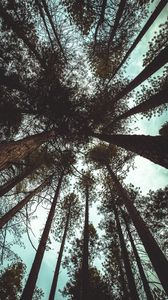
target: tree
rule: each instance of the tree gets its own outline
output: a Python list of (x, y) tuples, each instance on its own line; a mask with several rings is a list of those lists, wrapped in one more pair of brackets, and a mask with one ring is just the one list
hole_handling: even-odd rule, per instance
[(65, 214), (64, 218), (62, 217), (65, 224), (64, 225), (64, 230), (62, 239), (56, 264), (54, 274), (52, 283), (49, 296), (49, 300), (54, 300), (55, 292), (56, 294), (57, 285), (59, 274), (61, 264), (66, 240), (69, 230), (72, 234), (73, 228), (75, 224), (79, 218), (79, 211), (80, 209), (79, 202), (74, 193), (71, 193), (65, 197), (64, 201), (62, 204), (62, 210), (65, 210), (60, 214)]
[[(104, 148), (97, 146), (91, 150), (89, 154), (91, 159), (96, 162), (100, 165), (104, 165), (106, 168), (112, 181), (115, 185), (118, 194), (123, 200), (123, 202), (131, 218), (138, 233), (148, 255), (156, 272), (161, 283), (166, 293), (168, 294), (168, 290), (167, 279), (166, 280), (168, 269), (168, 262), (164, 254), (161, 250), (153, 236), (146, 225), (146, 224), (133, 204), (127, 190), (123, 187), (115, 173), (113, 171), (110, 165), (110, 158), (109, 154), (110, 152), (108, 148), (104, 147)], [(157, 255), (157, 260), (155, 259)]]
[(13, 217), (28, 203), (31, 199), (48, 185), (51, 180), (51, 176), (50, 178), (48, 178), (44, 181), (36, 188), (31, 192), (20, 202), (9, 211), (3, 216), (0, 219), (0, 229)]
[(94, 137), (98, 138), (111, 144), (113, 144), (138, 154), (150, 160), (155, 163), (160, 165), (168, 169), (167, 156), (168, 138), (165, 136), (156, 136), (134, 135), (122, 135), (120, 134), (116, 135), (112, 135), (93, 133), (95, 134), (90, 134)]
[(88, 172), (82, 176), (81, 183), (80, 183), (82, 190), (83, 188), (83, 193), (85, 197), (85, 215), (84, 222), (83, 241), (83, 252), (82, 259), (81, 278), (81, 292), (80, 299), (83, 300), (87, 300), (88, 298), (88, 292), (90, 288), (89, 283), (89, 264), (88, 266), (89, 251), (88, 246), (89, 248), (89, 200), (94, 181), (92, 175), (89, 173), (91, 172)]
[[(0, 291), (1, 299), (9, 299), (17, 300), (20, 295), (22, 289), (23, 281), (25, 275), (26, 267), (22, 262), (16, 262), (6, 268), (2, 271), (1, 270), (0, 279)], [(35, 294), (32, 299), (34, 300), (41, 299), (41, 298), (43, 295), (43, 291), (40, 289), (36, 288), (35, 293)]]
[(17, 141), (12, 141), (1, 143), (0, 148), (1, 153), (0, 156), (0, 168), (1, 170), (9, 167), (11, 164), (16, 162), (24, 158), (33, 151), (37, 149), (41, 144), (45, 142), (49, 139), (54, 137), (54, 132), (42, 132), (44, 133), (39, 133), (35, 135), (27, 137)]

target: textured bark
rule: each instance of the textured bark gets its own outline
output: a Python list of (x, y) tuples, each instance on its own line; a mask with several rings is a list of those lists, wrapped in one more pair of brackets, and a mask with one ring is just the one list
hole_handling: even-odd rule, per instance
[(123, 148), (129, 151), (131, 151), (145, 158), (150, 160), (155, 163), (160, 165), (166, 168), (168, 168), (168, 137), (166, 136), (156, 136), (134, 135), (124, 135), (118, 134), (118, 135), (96, 134), (92, 134), (92, 136), (96, 137), (102, 140), (118, 146)]
[(162, 105), (168, 103), (168, 88), (165, 88), (165, 89), (154, 95), (153, 95), (147, 100), (130, 109), (117, 117), (112, 121), (110, 126), (112, 126), (117, 122), (121, 120), (129, 117), (138, 113), (144, 113), (150, 110), (151, 109), (153, 109)]
[(49, 234), (51, 227), (52, 222), (54, 217), (55, 211), (56, 206), (63, 178), (63, 173), (62, 173), (58, 182), (57, 188), (55, 194), (50, 210), (45, 226), (44, 230), (42, 234), (40, 242), (36, 253), (32, 267), (30, 271), (29, 276), (24, 289), (20, 300), (32, 300), (32, 298), (36, 284), (41, 264), (45, 250)]
[(14, 141), (4, 142), (0, 144), (0, 170), (6, 169), (7, 168), (14, 163), (24, 158), (39, 147), (41, 144), (53, 137), (54, 137), (54, 132), (50, 131), (51, 132), (45, 132), (30, 136), (27, 137), (17, 141)]
[(168, 262), (165, 256), (159, 247), (156, 241), (149, 230), (145, 223), (134, 206), (130, 198), (128, 193), (125, 188), (124, 189), (117, 177), (114, 173), (109, 165), (106, 165), (107, 169), (117, 189), (118, 193), (121, 197), (122, 198), (124, 203), (137, 231), (140, 238), (149, 257), (153, 266), (162, 285), (162, 286), (168, 296)]
[(126, 4), (126, 0), (121, 0), (119, 4), (118, 11), (117, 11), (115, 19), (114, 24), (110, 33), (110, 35), (108, 43), (108, 51), (109, 53), (110, 46), (113, 41), (114, 38), (119, 25), (120, 20), (123, 14), (124, 9)]
[(33, 166), (32, 167), (26, 168), (26, 170), (17, 176), (11, 179), (7, 182), (1, 186), (0, 187), (0, 197), (1, 197), (11, 190), (11, 189), (19, 183), (28, 176), (34, 172), (32, 171), (35, 171), (39, 166), (39, 164)]
[(137, 37), (132, 45), (119, 65), (116, 69), (114, 73), (112, 75), (108, 83), (113, 79), (116, 74), (123, 65), (131, 53), (135, 48), (146, 33), (150, 27), (156, 19), (163, 9), (167, 4), (167, 1), (163, 0), (161, 0), (148, 20)]
[(49, 182), (49, 178), (47, 178), (44, 182), (31, 192), (21, 201), (14, 207), (3, 216), (0, 219), (0, 229), (12, 218), (29, 202), (32, 198), (33, 197), (38, 193), (45, 188), (45, 187)]
[(144, 289), (147, 299), (148, 300), (154, 300), (153, 295), (152, 295), (150, 287), (147, 279), (142, 265), (141, 260), (140, 258), (136, 247), (130, 230), (129, 225), (125, 216), (122, 210), (121, 208), (121, 210), (122, 216), (124, 220), (126, 228), (131, 244), (133, 251), (137, 264), (140, 275), (143, 285)]
[(131, 299), (136, 299), (138, 300), (139, 298), (133, 274), (131, 267), (131, 266), (128, 253), (124, 239), (120, 222), (117, 209), (115, 204), (113, 201), (113, 209), (115, 216), (116, 223), (119, 237), (121, 249), (121, 252), (124, 264), (129, 287)]
[(89, 236), (89, 232), (88, 228), (89, 222), (89, 191), (87, 186), (86, 188), (85, 197), (86, 195), (85, 204), (85, 214), (84, 233), (84, 240), (83, 247), (82, 262), (81, 283), (81, 295), (80, 299), (83, 300), (88, 300), (89, 281), (88, 262), (88, 258), (89, 254), (88, 250)]
[(24, 34), (23, 29), (21, 26), (18, 26), (18, 23), (13, 19), (11, 15), (7, 13), (7, 12), (3, 7), (3, 6), (0, 1), (0, 15), (5, 22), (13, 31), (24, 43), (28, 48), (34, 55), (40, 64), (44, 67), (44, 63), (41, 57), (36, 49), (36, 45), (35, 45), (29, 41), (28, 37)]
[(65, 225), (64, 232), (62, 240), (58, 257), (56, 266), (52, 283), (51, 290), (50, 288), (49, 300), (54, 300), (55, 295), (57, 287), (58, 278), (61, 264), (64, 248), (67, 234), (68, 230), (69, 223), (70, 219), (71, 208), (71, 204), (70, 202), (69, 210), (67, 216), (66, 224)]

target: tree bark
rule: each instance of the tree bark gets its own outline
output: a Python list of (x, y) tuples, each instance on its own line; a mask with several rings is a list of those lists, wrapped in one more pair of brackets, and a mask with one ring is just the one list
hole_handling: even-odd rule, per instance
[(85, 214), (84, 233), (84, 241), (83, 246), (82, 265), (82, 270), (81, 274), (82, 278), (81, 283), (81, 295), (80, 299), (83, 300), (88, 300), (89, 281), (88, 261), (89, 252), (88, 251), (89, 235), (89, 231), (88, 227), (89, 223), (89, 190), (87, 186), (85, 194), (86, 195), (85, 204)]
[(55, 194), (50, 210), (41, 239), (36, 253), (32, 267), (30, 271), (29, 276), (24, 289), (21, 297), (20, 300), (32, 300), (32, 298), (36, 284), (40, 268), (48, 238), (55, 212), (55, 210), (58, 198), (60, 191), (61, 185), (63, 178), (64, 174), (63, 171), (59, 179)]
[(168, 295), (168, 262), (165, 256), (159, 247), (156, 241), (147, 227), (145, 223), (134, 206), (130, 198), (128, 193), (125, 188), (124, 189), (117, 177), (112, 170), (110, 166), (111, 165), (106, 165), (108, 171), (117, 189), (118, 193), (121, 197), (133, 222), (135, 227), (147, 253), (155, 270), (160, 281), (167, 295)]
[(129, 151), (131, 151), (153, 162), (162, 166), (163, 167), (168, 168), (168, 137), (166, 136), (156, 136), (134, 135), (122, 135), (120, 134), (116, 135), (98, 134), (94, 133), (96, 134), (91, 134), (92, 136), (100, 139), (123, 148)]
[(54, 135), (54, 131), (49, 131), (51, 132), (44, 132), (30, 136), (27, 137), (20, 140), (15, 141), (3, 142), (0, 145), (0, 170), (6, 169), (7, 168), (14, 163), (22, 159), (23, 159), (33, 151), (37, 149), (41, 144), (55, 136)]
[(51, 290), (50, 288), (49, 300), (54, 300), (55, 295), (57, 286), (58, 279), (59, 273), (60, 268), (63, 254), (66, 238), (68, 230), (69, 223), (70, 219), (71, 208), (71, 204), (70, 202), (69, 210), (67, 216), (66, 224), (65, 225), (64, 232), (62, 240), (58, 257), (56, 266), (52, 283)]
[(168, 103), (168, 88), (165, 88), (165, 89), (154, 95), (153, 95), (147, 100), (130, 109), (117, 117), (111, 122), (110, 127), (114, 125), (117, 122), (121, 120), (129, 117), (138, 113), (144, 113), (151, 109), (153, 109), (162, 105)]
[(148, 20), (137, 37), (132, 45), (119, 65), (116, 69), (114, 73), (112, 75), (108, 82), (109, 85), (109, 83), (114, 77), (119, 70), (123, 65), (131, 53), (135, 48), (146, 33), (150, 27), (156, 19), (163, 9), (167, 4), (167, 1), (163, 0), (161, 0)]
[(133, 238), (130, 230), (129, 225), (125, 216), (121, 208), (120, 208), (122, 215), (123, 218), (125, 223), (126, 228), (131, 244), (133, 251), (137, 264), (140, 275), (143, 285), (144, 289), (147, 299), (148, 300), (154, 300), (154, 298), (151, 292), (151, 290), (147, 279), (142, 265), (141, 262), (141, 260), (138, 253), (136, 246), (135, 246)]
[(36, 195), (39, 192), (45, 188), (45, 187), (49, 182), (49, 178), (47, 178), (44, 182), (31, 192), (25, 198), (9, 211), (3, 216), (0, 219), (0, 229), (13, 217), (30, 201), (32, 197)]
[(115, 216), (115, 218), (117, 226), (120, 243), (121, 248), (121, 252), (125, 268), (126, 272), (127, 280), (128, 280), (128, 284), (130, 292), (130, 295), (132, 300), (136, 299), (138, 300), (139, 298), (134, 278), (132, 271), (130, 262), (129, 257), (125, 243), (124, 239), (120, 222), (117, 209), (115, 204), (113, 201), (113, 209)]

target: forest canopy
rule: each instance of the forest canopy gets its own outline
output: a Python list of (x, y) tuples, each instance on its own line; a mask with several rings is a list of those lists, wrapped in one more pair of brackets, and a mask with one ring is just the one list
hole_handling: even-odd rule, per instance
[[(0, 213), (0, 285), (0, 298), (12, 300), (16, 299), (27, 300), (37, 299), (108, 300), (168, 299), (168, 245), (167, 241), (168, 201), (168, 185), (159, 185), (161, 173), (165, 183), (168, 176), (168, 122), (167, 118), (168, 98), (168, 0), (81, 0), (1, 0), (0, 5), (0, 191), (1, 200)], [(138, 185), (130, 174), (137, 168), (137, 158), (146, 171), (149, 165), (149, 176), (137, 177)], [(153, 168), (155, 185), (151, 187), (150, 168)], [(147, 177), (148, 193), (142, 190)]]

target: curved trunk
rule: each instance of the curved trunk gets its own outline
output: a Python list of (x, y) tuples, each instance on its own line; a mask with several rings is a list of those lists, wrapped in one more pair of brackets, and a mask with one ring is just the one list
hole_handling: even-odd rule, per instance
[(45, 187), (48, 183), (49, 182), (49, 178), (47, 178), (44, 182), (31, 192), (30, 192), (28, 196), (27, 196), (20, 202), (14, 207), (3, 216), (0, 219), (0, 229), (13, 217), (30, 201), (32, 197), (45, 188)]
[(82, 265), (82, 270), (81, 274), (82, 278), (81, 283), (81, 300), (88, 300), (88, 295), (89, 285), (89, 281), (88, 262), (88, 257), (89, 253), (88, 252), (89, 234), (88, 226), (89, 224), (89, 191), (87, 186), (86, 188), (86, 194), (85, 211), (85, 215), (84, 234), (84, 242), (83, 246)]
[(98, 138), (102, 140), (118, 146), (130, 151), (131, 151), (141, 156), (150, 160), (155, 163), (160, 165), (166, 168), (168, 168), (168, 137), (166, 136), (156, 136), (134, 135), (122, 135), (120, 134), (116, 135), (98, 134), (94, 133), (96, 134), (90, 134), (94, 137)]
[(146, 33), (150, 27), (156, 19), (163, 9), (167, 4), (167, 1), (163, 0), (161, 0), (148, 20), (137, 37), (132, 45), (119, 65), (116, 69), (114, 73), (112, 75), (108, 82), (109, 85), (109, 83), (114, 77), (119, 70), (123, 65), (131, 53), (135, 48)]
[(115, 204), (113, 201), (113, 208), (115, 216), (115, 218), (117, 226), (120, 243), (121, 248), (121, 252), (125, 268), (126, 272), (127, 279), (131, 297), (132, 300), (136, 299), (138, 300), (139, 298), (134, 278), (132, 271), (130, 262), (129, 257), (125, 243), (124, 239), (120, 222), (117, 209)]
[(62, 173), (59, 179), (59, 180), (55, 194), (50, 210), (45, 226), (44, 230), (42, 234), (40, 242), (36, 253), (32, 267), (30, 271), (29, 276), (24, 289), (21, 297), (20, 300), (32, 300), (33, 295), (40, 268), (48, 238), (55, 212), (55, 210), (59, 194), (63, 177), (64, 174)]
[(117, 117), (112, 121), (110, 126), (112, 126), (117, 122), (121, 120), (129, 117), (138, 113), (144, 113), (151, 109), (153, 109), (162, 105), (168, 103), (168, 88), (165, 88), (165, 89), (154, 95), (153, 95), (147, 100), (130, 109), (124, 113), (120, 115)]
[(130, 240), (134, 255), (136, 260), (140, 275), (143, 285), (145, 293), (146, 293), (147, 300), (154, 300), (154, 298), (151, 292), (151, 290), (147, 279), (142, 265), (141, 263), (141, 259), (140, 258), (136, 247), (134, 243), (130, 229), (128, 223), (122, 210), (123, 209), (120, 209), (122, 214), (122, 216), (124, 220), (127, 232)]
[(0, 197), (1, 197), (11, 190), (13, 187), (19, 183), (28, 176), (39, 167), (40, 164), (37, 164), (37, 165), (27, 168), (26, 170), (17, 176), (13, 178), (1, 186), (0, 187)]
[(0, 170), (6, 169), (7, 168), (14, 163), (24, 158), (39, 147), (42, 144), (54, 136), (54, 132), (50, 131), (51, 132), (45, 132), (29, 136), (20, 140), (15, 141), (3, 142), (0, 145)]
[(49, 297), (48, 299), (50, 300), (54, 300), (56, 290), (57, 286), (58, 279), (60, 267), (61, 265), (62, 257), (64, 249), (66, 237), (67, 235), (70, 218), (71, 208), (71, 204), (70, 202), (69, 212), (68, 210), (67, 218), (66, 222), (63, 236), (61, 244), (59, 253), (55, 270), (54, 275), (50, 292)]
[(140, 238), (149, 257), (154, 268), (163, 287), (167, 295), (168, 295), (168, 262), (165, 256), (159, 247), (156, 241), (147, 227), (145, 223), (134, 206), (126, 190), (121, 184), (117, 177), (114, 173), (109, 165), (106, 165), (108, 171), (117, 189), (118, 193), (122, 198), (124, 203), (137, 231)]

